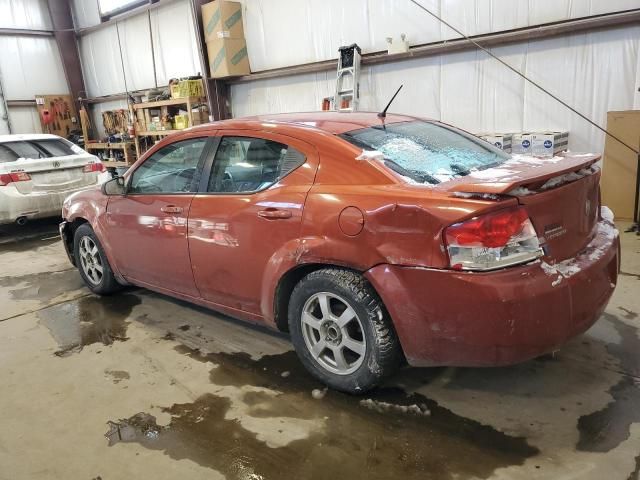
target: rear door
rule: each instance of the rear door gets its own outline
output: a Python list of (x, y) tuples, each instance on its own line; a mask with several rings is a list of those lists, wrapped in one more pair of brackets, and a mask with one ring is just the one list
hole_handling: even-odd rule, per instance
[(208, 136), (177, 141), (159, 149), (138, 166), (127, 178), (127, 195), (109, 197), (106, 216), (108, 239), (119, 269), (124, 276), (136, 283), (194, 297), (199, 296), (192, 274), (187, 241), (187, 220), (192, 200), (200, 182), (204, 160), (209, 143)]
[(26, 195), (48, 193), (70, 190), (96, 184), (101, 168), (86, 168), (88, 164), (101, 165), (96, 158), (62, 139), (56, 138), (11, 141), (0, 144), (0, 169), (2, 173), (19, 172), (28, 173), (30, 180), (18, 182), (13, 184), (19, 192)]
[(264, 285), (266, 265), (278, 263), (283, 255), (294, 251), (300, 236), (303, 208), (308, 191), (312, 186), (318, 163), (318, 155), (313, 145), (284, 135), (241, 131), (226, 131), (220, 138), (205, 191), (193, 197), (189, 218), (189, 244), (195, 281), (203, 298), (214, 303), (259, 315), (261, 294)]

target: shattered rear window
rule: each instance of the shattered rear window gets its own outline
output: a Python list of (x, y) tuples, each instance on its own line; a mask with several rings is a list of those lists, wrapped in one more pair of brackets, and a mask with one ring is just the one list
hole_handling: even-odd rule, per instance
[(421, 183), (435, 184), (468, 175), (472, 172), (497, 166), (509, 159), (509, 155), (484, 141), (461, 131), (437, 122), (411, 121), (367, 128), (351, 131), (339, 136), (358, 147), (367, 150), (377, 150), (384, 154), (384, 164), (390, 169), (414, 182)]

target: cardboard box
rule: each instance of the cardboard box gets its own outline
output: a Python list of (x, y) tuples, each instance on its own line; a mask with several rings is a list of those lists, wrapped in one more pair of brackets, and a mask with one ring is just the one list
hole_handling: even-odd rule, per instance
[(170, 85), (171, 98), (178, 99), (178, 98), (197, 97), (204, 97), (204, 90), (203, 83), (201, 79), (196, 80), (181, 80), (176, 84)]
[[(636, 177), (638, 165), (638, 158), (635, 153), (613, 138), (606, 136), (602, 170), (601, 186), (602, 196), (602, 204), (608, 206), (614, 213), (616, 218), (631, 220), (633, 216)], [(635, 149), (640, 148), (640, 110), (633, 111), (620, 111), (608, 112), (607, 119), (607, 130)]]
[(187, 114), (182, 114), (178, 115), (174, 115), (174, 126), (173, 128), (178, 130), (185, 129), (189, 127), (189, 118)]
[(240, 39), (221, 38), (207, 42), (207, 48), (211, 78), (222, 78), (236, 76), (246, 75), (250, 73), (250, 68), (245, 39)]
[(224, 0), (216, 0), (201, 6), (202, 14), (203, 30), (205, 37), (205, 42), (209, 42), (218, 39), (226, 38), (235, 39), (244, 39), (244, 34), (242, 16), (242, 7), (241, 3)]
[(569, 135), (568, 132), (542, 132), (532, 134), (532, 143), (531, 141), (532, 154), (536, 156), (552, 157), (557, 154), (568, 149), (568, 139)]
[(493, 133), (489, 134), (481, 134), (480, 137), (486, 141), (492, 144), (498, 148), (505, 151), (507, 153), (511, 153), (512, 149), (512, 134), (498, 133)]
[(512, 140), (512, 154), (530, 155), (532, 152), (532, 134), (528, 133), (519, 133), (513, 135)]

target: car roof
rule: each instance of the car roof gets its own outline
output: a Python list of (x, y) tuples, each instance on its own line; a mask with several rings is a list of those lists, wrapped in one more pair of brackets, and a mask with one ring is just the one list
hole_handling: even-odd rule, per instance
[(285, 124), (290, 127), (309, 128), (321, 130), (331, 134), (339, 134), (354, 130), (386, 124), (419, 120), (415, 117), (388, 113), (385, 119), (379, 118), (376, 112), (349, 112), (322, 111), (318, 112), (285, 113), (277, 114), (268, 114), (218, 121), (198, 127), (193, 130), (258, 128), (268, 123), (279, 125)]
[(46, 140), (51, 139), (60, 139), (61, 137), (55, 135), (49, 134), (13, 134), (9, 135), (0, 135), (0, 143), (20, 141)]

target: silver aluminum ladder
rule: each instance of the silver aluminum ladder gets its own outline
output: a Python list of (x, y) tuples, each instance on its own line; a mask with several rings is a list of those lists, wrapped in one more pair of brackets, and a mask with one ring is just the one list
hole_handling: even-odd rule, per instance
[(350, 112), (357, 111), (360, 97), (360, 86), (359, 82), (360, 78), (361, 48), (356, 44), (351, 44), (353, 45), (340, 47), (338, 60), (336, 88), (334, 99), (334, 109), (341, 112)]

